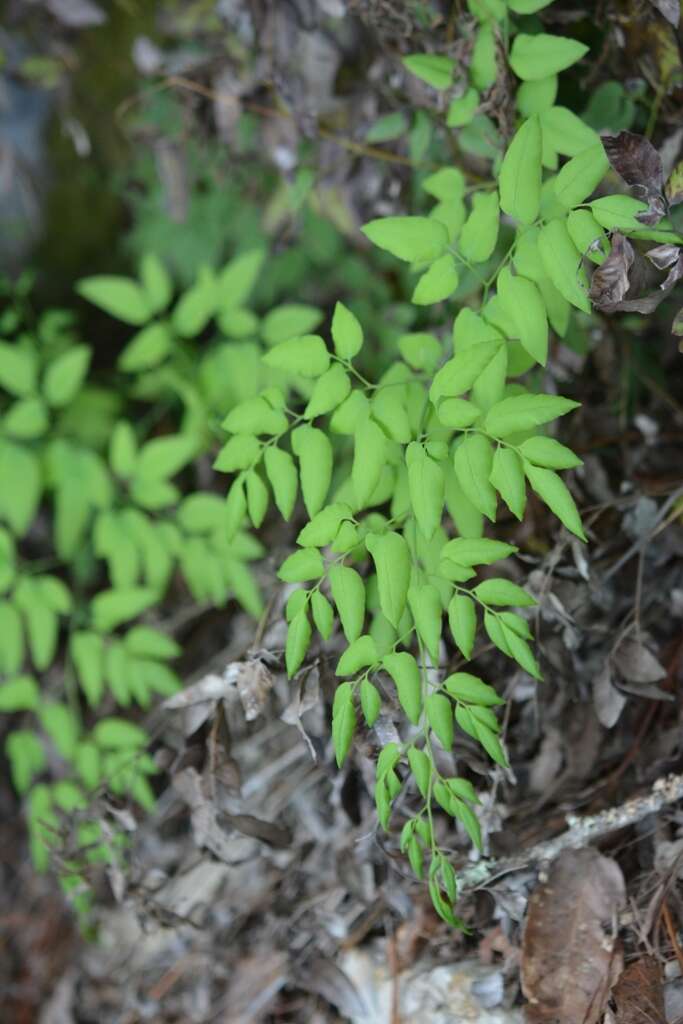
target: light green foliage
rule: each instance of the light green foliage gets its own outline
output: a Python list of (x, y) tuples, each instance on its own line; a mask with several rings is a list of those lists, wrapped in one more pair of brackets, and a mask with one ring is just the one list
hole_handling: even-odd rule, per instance
[[(579, 511), (561, 474), (581, 461), (550, 435), (578, 403), (541, 389), (554, 334), (564, 336), (574, 311), (590, 312), (584, 257), (599, 262), (607, 254), (605, 230), (638, 231), (643, 204), (623, 194), (593, 198), (608, 164), (595, 130), (556, 101), (559, 73), (583, 58), (588, 47), (567, 37), (518, 31), (519, 18), (549, 6), (542, 0), (468, 0), (476, 24), (467, 68), (440, 54), (413, 54), (402, 60), (406, 70), (443, 94), (444, 132), (457, 132), (461, 148), (492, 165), (489, 178), (448, 166), (416, 178), (417, 214), (373, 219), (362, 228), (366, 250), (375, 247), (411, 295), (388, 328), (352, 295), (326, 312), (302, 302), (282, 302), (260, 316), (250, 301), (264, 273), (263, 247), (248, 248), (222, 268), (203, 267), (180, 296), (159, 260), (143, 259), (138, 279), (101, 276), (80, 282), (81, 296), (134, 329), (118, 362), (127, 393), (88, 435), (63, 426), (70, 407), (87, 393), (90, 349), (67, 336), (44, 348), (24, 333), (0, 347), (0, 385), (4, 391), (0, 445), (0, 670), (0, 710), (29, 716), (8, 740), (7, 753), (16, 787), (27, 794), (35, 857), (43, 864), (46, 827), (57, 820), (56, 809), (103, 783), (147, 807), (153, 799), (145, 734), (120, 711), (173, 692), (179, 683), (169, 664), (179, 652), (172, 638), (151, 623), (175, 573), (196, 601), (222, 606), (232, 597), (255, 616), (263, 606), (249, 563), (264, 553), (253, 533), (275, 512), (297, 523), (296, 548), (284, 557), (277, 576), (288, 586), (285, 666), (291, 678), (305, 665), (316, 635), (343, 641), (332, 710), (332, 746), (341, 768), (358, 732), (387, 714), (406, 721), (378, 756), (375, 795), (379, 825), (392, 829), (396, 798), (403, 790), (401, 845), (417, 878), (425, 877), (436, 912), (453, 925), (458, 880), (433, 831), (433, 814), (444, 810), (481, 847), (476, 791), (467, 779), (447, 774), (447, 753), (476, 743), (495, 765), (508, 765), (498, 717), (499, 687), (474, 673), (479, 639), (535, 679), (541, 678), (527, 617), (535, 598), (513, 580), (523, 567), (504, 535), (509, 515), (523, 520), (530, 492), (572, 533), (585, 541)], [(29, 575), (16, 550), (35, 520), (41, 501), (52, 502), (57, 571)], [(517, 122), (507, 145), (481, 108), (501, 70), (516, 97)], [(199, 456), (229, 478), (225, 502), (211, 490), (194, 491)], [(68, 764), (74, 792), (41, 781), (48, 751)], [(47, 701), (38, 675), (56, 665), (75, 688)], [(402, 114), (376, 121), (368, 137), (378, 143), (396, 138), (408, 128)], [(419, 166), (433, 127), (422, 111), (410, 133), (411, 155)], [(175, 411), (154, 429), (129, 416), (132, 401)], [(60, 625), (74, 615), (68, 645), (60, 644)], [(101, 716), (76, 715), (75, 703)]]
[[(344, 304), (336, 305), (330, 335), (297, 333), (266, 356), (266, 363), (314, 380), (290, 411), (291, 432), (277, 432), (277, 446), (298, 478), (310, 522), (298, 535), (299, 551), (285, 559), (280, 576), (308, 588), (288, 605), (287, 667), (290, 675), (303, 664), (315, 627), (324, 639), (334, 633), (336, 618), (347, 645), (338, 662), (331, 735), (338, 764), (344, 763), (358, 728), (371, 727), (384, 712), (405, 717), (400, 743), (385, 744), (378, 758), (375, 793), (379, 825), (388, 830), (397, 793), (407, 789), (409, 810), (399, 841), (417, 877), (426, 877), (436, 912), (453, 924), (458, 880), (434, 836), (431, 818), (438, 807), (455, 818), (478, 847), (482, 841), (475, 811), (478, 797), (470, 782), (437, 769), (436, 745), (449, 752), (465, 742), (478, 744), (495, 765), (508, 764), (496, 708), (503, 701), (496, 687), (470, 670), (443, 672), (451, 643), (465, 663), (476, 656), (478, 635), (534, 679), (542, 678), (525, 612), (536, 602), (513, 578), (516, 547), (490, 535), (502, 505), (521, 521), (530, 490), (569, 531), (585, 541), (579, 513), (560, 472), (581, 465), (572, 451), (549, 435), (558, 419), (577, 407), (573, 400), (539, 390), (541, 376), (528, 372), (546, 365), (553, 335), (567, 332), (573, 309), (590, 312), (584, 255), (598, 262), (605, 256), (602, 229), (636, 231), (642, 204), (626, 196), (593, 198), (608, 165), (595, 131), (556, 101), (559, 74), (587, 53), (585, 45), (561, 36), (518, 34), (510, 15), (531, 15), (549, 5), (541, 0), (471, 0), (468, 7), (478, 21), (468, 78), (448, 107), (446, 129), (458, 130), (465, 149), (476, 137), (481, 94), (497, 79), (501, 40), (509, 40), (508, 65), (520, 81), (517, 93), (518, 123), (508, 146), (476, 143), (473, 152), (493, 159), (493, 179), (469, 185), (463, 171), (447, 166), (421, 179), (422, 188), (436, 203), (429, 215), (394, 216), (371, 221), (362, 229), (369, 241), (419, 273), (411, 298), (417, 308), (445, 303), (462, 294), (467, 301), (456, 314), (450, 343), (439, 330), (414, 330), (396, 339), (395, 365), (374, 374), (362, 327)], [(404, 67), (437, 90), (449, 89), (454, 71), (451, 60), (432, 54), (406, 57)], [(264, 446), (256, 426), (235, 429), (254, 469)], [(405, 761), (409, 776), (396, 770)]]

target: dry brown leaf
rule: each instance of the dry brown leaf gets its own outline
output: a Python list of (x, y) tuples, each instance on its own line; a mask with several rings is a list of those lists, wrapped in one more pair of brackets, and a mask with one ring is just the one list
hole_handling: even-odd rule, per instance
[(660, 965), (653, 956), (645, 956), (631, 963), (621, 976), (611, 995), (616, 1005), (615, 1024), (666, 1024), (666, 1018)]
[(530, 899), (522, 946), (522, 989), (528, 1001), (525, 1011), (528, 1024), (597, 1024), (604, 1010), (618, 959), (616, 952), (616, 917), (626, 898), (624, 881), (619, 865), (590, 848), (564, 851), (552, 864), (546, 881), (539, 884)]

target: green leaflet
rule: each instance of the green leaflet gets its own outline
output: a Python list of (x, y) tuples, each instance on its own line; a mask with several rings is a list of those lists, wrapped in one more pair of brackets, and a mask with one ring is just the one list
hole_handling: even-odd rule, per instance
[(444, 479), (443, 472), (439, 464), (429, 457), (421, 445), (413, 441), (408, 447), (406, 457), (408, 468), (410, 499), (419, 527), (427, 539), (431, 539), (437, 527), (441, 523), (444, 499)]
[(539, 249), (545, 270), (555, 286), (570, 304), (587, 313), (591, 310), (587, 294), (587, 282), (585, 273), (581, 267), (581, 256), (569, 235), (565, 220), (553, 219), (541, 229), (538, 240)]
[(499, 274), (497, 281), (497, 292), (504, 309), (515, 325), (515, 332), (525, 350), (541, 365), (546, 365), (548, 346), (548, 325), (544, 301), (535, 283), (523, 277), (512, 275), (509, 268), (505, 266)]
[(495, 521), (497, 502), (495, 492), (490, 482), (490, 475), (492, 467), (493, 451), (490, 442), (480, 434), (469, 434), (456, 449), (454, 457), (454, 468), (459, 483), (463, 491), (475, 508), (489, 519)]
[(441, 550), (441, 557), (446, 557), (463, 566), (471, 566), (483, 564), (490, 564), (516, 553), (518, 549), (514, 546), (500, 541), (485, 538), (475, 539), (458, 538), (448, 542)]
[(437, 90), (447, 89), (451, 84), (455, 62), (448, 57), (434, 54), (412, 54), (403, 58), (403, 63), (407, 70)]
[(314, 387), (313, 392), (304, 412), (304, 418), (309, 419), (329, 413), (343, 402), (351, 390), (351, 385), (348, 375), (341, 366), (335, 364), (318, 378)]
[(365, 614), (365, 589), (362, 578), (354, 569), (346, 566), (337, 565), (331, 567), (328, 574), (333, 598), (339, 614), (344, 634), (350, 644), (361, 635)]
[(581, 460), (568, 448), (551, 438), (541, 436), (537, 436), (524, 441), (520, 448), (521, 455), (534, 465), (551, 469), (571, 469), (583, 464)]
[(511, 49), (509, 61), (512, 69), (519, 78), (532, 81), (545, 78), (566, 69), (579, 60), (588, 52), (588, 47), (572, 39), (559, 36), (540, 33), (532, 36), (520, 33), (515, 38)]
[(471, 388), (474, 383), (495, 356), (501, 346), (502, 341), (492, 340), (481, 342), (469, 348), (457, 351), (453, 358), (446, 363), (437, 373), (430, 389), (430, 399), (435, 403), (443, 396), (454, 397), (462, 394)]
[(394, 628), (397, 630), (406, 605), (407, 595), (411, 573), (411, 561), (409, 549), (403, 537), (394, 531), (389, 531), (383, 534), (369, 534), (366, 540), (366, 546), (373, 559), (377, 573), (380, 605), (382, 612)]
[(495, 437), (505, 437), (511, 434), (529, 430), (555, 419), (578, 407), (580, 403), (559, 396), (540, 394), (536, 395), (524, 394), (504, 399), (489, 410), (485, 420), (485, 430)]
[(603, 178), (608, 169), (609, 164), (603, 147), (600, 143), (589, 147), (570, 159), (559, 172), (554, 182), (554, 191), (558, 199), (567, 210), (572, 209), (591, 195)]
[(108, 275), (101, 275), (83, 279), (77, 284), (76, 291), (85, 299), (121, 321), (138, 327), (147, 322), (151, 315), (150, 303), (145, 291), (134, 281), (127, 278)]
[(521, 521), (526, 507), (526, 487), (522, 461), (515, 451), (508, 448), (498, 447), (494, 454), (489, 480), (514, 516)]
[(448, 617), (450, 629), (457, 647), (467, 660), (472, 656), (476, 632), (476, 606), (474, 601), (469, 597), (463, 594), (455, 594), (448, 607)]
[(438, 664), (442, 621), (442, 609), (440, 597), (436, 587), (431, 584), (425, 584), (410, 587), (408, 591), (408, 604), (419, 636), (426, 647), (433, 664)]
[(297, 613), (290, 622), (288, 627), (285, 654), (287, 674), (290, 679), (296, 673), (302, 664), (309, 646), (312, 630), (305, 609)]
[(400, 704), (410, 721), (417, 726), (419, 722), (422, 710), (422, 691), (420, 673), (416, 660), (412, 655), (406, 652), (386, 654), (382, 660), (382, 664), (395, 683)]
[(357, 355), (363, 345), (363, 330), (355, 316), (342, 302), (336, 302), (331, 328), (332, 337), (336, 354), (344, 360), (351, 360)]
[(567, 226), (568, 232), (578, 251), (585, 257), (597, 264), (603, 263), (609, 251), (609, 243), (604, 231), (590, 211), (585, 209), (576, 209), (569, 213), (567, 219)]
[(311, 547), (296, 551), (286, 559), (278, 571), (278, 577), (285, 582), (302, 582), (320, 578), (324, 573), (324, 562), (319, 549)]
[(315, 378), (320, 376), (328, 369), (330, 361), (329, 353), (322, 338), (317, 335), (310, 334), (291, 338), (278, 344), (263, 356), (263, 361), (269, 366), (292, 373), (296, 373), (308, 378)]
[(292, 431), (291, 439), (293, 450), (299, 461), (301, 487), (304, 503), (309, 516), (314, 516), (322, 507), (328, 492), (332, 476), (333, 456), (331, 443), (323, 431), (309, 426), (301, 426)]
[(501, 705), (505, 703), (498, 695), (493, 687), (485, 683), (478, 677), (466, 672), (458, 672), (448, 677), (444, 682), (444, 687), (453, 698), (467, 703), (485, 706)]
[(351, 745), (356, 725), (356, 718), (353, 700), (353, 690), (350, 683), (344, 682), (339, 685), (336, 690), (333, 704), (332, 731), (333, 744), (338, 767), (342, 765), (347, 755)]
[(363, 679), (360, 688), (360, 698), (362, 711), (368, 727), (372, 727), (376, 720), (381, 710), (381, 698), (379, 693), (375, 686), (367, 679)]
[(538, 602), (520, 587), (508, 580), (500, 578), (486, 580), (474, 588), (473, 592), (480, 601), (485, 604), (506, 606), (511, 605), (520, 607), (527, 606), (533, 606)]
[(427, 754), (422, 750), (412, 746), (408, 751), (408, 760), (410, 768), (419, 790), (422, 796), (426, 799), (429, 789), (429, 782), (432, 772), (432, 767), (431, 762)]
[(636, 231), (642, 228), (642, 224), (637, 218), (637, 214), (646, 212), (648, 208), (646, 203), (626, 195), (610, 195), (591, 201), (590, 207), (594, 217), (601, 226), (609, 230), (617, 230), (623, 232)]
[(431, 728), (445, 750), (451, 750), (454, 736), (453, 711), (451, 702), (445, 695), (438, 693), (433, 693), (426, 698), (425, 707), (428, 721)]
[(377, 486), (386, 460), (387, 439), (381, 428), (371, 419), (367, 418), (359, 424), (355, 432), (354, 445), (354, 455), (351, 476), (358, 509), (367, 505)]
[(494, 252), (498, 236), (499, 224), (499, 202), (498, 193), (494, 191), (489, 193), (476, 192), (472, 200), (472, 209), (462, 229), (459, 240), (459, 249), (466, 260), (476, 263), (485, 262)]
[(552, 470), (538, 467), (525, 460), (524, 465), (525, 473), (533, 490), (569, 530), (582, 540), (587, 541), (581, 522), (579, 514), (571, 494), (561, 478)]
[(285, 520), (289, 520), (295, 504), (298, 486), (298, 476), (294, 461), (289, 453), (277, 447), (269, 446), (264, 450), (264, 463), (266, 474), (271, 485), (278, 510)]
[(480, 26), (476, 36), (469, 67), (470, 76), (472, 83), (478, 90), (483, 91), (489, 88), (496, 81), (497, 75), (496, 50), (496, 42), (491, 24), (487, 23)]
[(404, 261), (417, 263), (430, 262), (442, 256), (448, 247), (448, 234), (442, 223), (423, 217), (387, 217), (374, 220), (363, 226), (362, 231), (372, 243)]
[(363, 635), (353, 641), (342, 655), (336, 669), (336, 675), (352, 675), (356, 673), (362, 668), (375, 665), (379, 659), (374, 639), (368, 635)]
[(499, 174), (500, 206), (508, 214), (524, 224), (531, 224), (537, 218), (540, 206), (542, 169), (541, 162), (541, 131), (538, 115), (532, 115), (519, 128), (507, 150)]
[(589, 148), (600, 144), (600, 139), (597, 133), (580, 118), (567, 108), (560, 106), (554, 106), (540, 115), (544, 144), (548, 144), (556, 152), (571, 157), (577, 156)]
[(429, 305), (445, 300), (454, 292), (458, 285), (459, 277), (455, 263), (450, 253), (446, 253), (431, 264), (428, 270), (424, 272), (414, 289), (411, 301), (418, 305)]
[(437, 199), (441, 201), (453, 201), (463, 197), (466, 181), (462, 171), (453, 167), (444, 167), (430, 175), (422, 181), (422, 188)]
[(478, 91), (470, 87), (462, 96), (451, 101), (447, 114), (446, 123), (448, 127), (461, 127), (471, 122), (477, 110), (480, 100)]
[(535, 114), (539, 114), (553, 106), (557, 95), (558, 83), (557, 75), (551, 75), (547, 77), (535, 80), (522, 82), (517, 92), (516, 99), (517, 108), (523, 117), (529, 117)]
[(80, 389), (88, 370), (91, 357), (91, 349), (86, 345), (76, 345), (59, 356), (50, 363), (44, 377), (42, 389), (45, 398), (49, 405), (60, 408), (68, 404)]

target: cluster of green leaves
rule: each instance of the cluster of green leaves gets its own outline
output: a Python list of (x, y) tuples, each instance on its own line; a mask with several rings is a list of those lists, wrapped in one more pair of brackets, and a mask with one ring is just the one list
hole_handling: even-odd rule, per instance
[[(582, 464), (573, 452), (547, 434), (547, 426), (576, 407), (576, 401), (540, 391), (552, 333), (565, 337), (573, 312), (590, 313), (586, 265), (605, 261), (613, 229), (637, 239), (677, 240), (666, 220), (653, 231), (636, 219), (648, 206), (622, 193), (595, 196), (609, 165), (598, 133), (556, 101), (559, 73), (583, 58), (588, 48), (572, 39), (517, 29), (515, 16), (531, 14), (548, 5), (546, 0), (468, 0), (479, 22), (465, 93), (449, 105), (447, 128), (468, 125), (504, 59), (517, 79), (517, 128), (508, 146), (494, 154), (491, 181), (469, 186), (461, 170), (448, 166), (422, 179), (423, 189), (438, 202), (427, 216), (382, 217), (362, 229), (372, 243), (405, 263), (413, 273), (412, 303), (424, 307), (468, 297), (455, 316), (450, 336), (417, 330), (398, 337), (396, 362), (370, 380), (364, 375), (362, 323), (340, 302), (331, 323), (331, 343), (310, 329), (271, 348), (263, 363), (289, 376), (287, 387), (271, 387), (233, 410), (222, 425), (230, 434), (214, 465), (235, 475), (227, 495), (233, 530), (248, 516), (257, 527), (272, 500), (286, 520), (292, 514), (299, 488), (309, 518), (278, 574), (288, 586), (286, 664), (290, 677), (302, 666), (316, 630), (326, 641), (339, 626), (347, 645), (335, 669), (340, 679), (333, 702), (332, 738), (339, 766), (346, 759), (361, 718), (371, 729), (384, 707), (402, 710), (406, 720), (405, 741), (385, 745), (378, 757), (375, 798), (380, 825), (389, 830), (396, 796), (405, 790), (415, 810), (402, 827), (400, 843), (419, 879), (426, 873), (434, 906), (443, 919), (456, 924), (457, 879), (435, 836), (433, 813), (437, 806), (459, 821), (477, 847), (481, 845), (476, 793), (468, 779), (440, 774), (434, 746), (453, 751), (458, 729), (477, 743), (498, 766), (508, 764), (495, 707), (502, 703), (495, 688), (470, 671), (442, 671), (451, 643), (464, 663), (473, 657), (480, 623), (489, 642), (536, 680), (541, 678), (524, 609), (536, 604), (530, 593), (490, 566), (515, 556), (515, 546), (484, 535), (502, 502), (516, 520), (523, 520), (529, 487), (572, 534), (586, 540), (575, 502), (560, 472)], [(451, 90), (457, 66), (449, 57), (416, 54), (405, 58), (406, 68), (437, 90)]]
[[(262, 598), (250, 564), (264, 553), (255, 535), (231, 526), (231, 510), (214, 490), (202, 460), (216, 449), (215, 433), (229, 408), (279, 376), (260, 365), (261, 348), (320, 323), (322, 311), (306, 305), (281, 305), (261, 319), (246, 304), (266, 254), (260, 249), (240, 253), (219, 271), (200, 270), (194, 283), (178, 295), (163, 264), (154, 256), (142, 258), (139, 279), (111, 276), (88, 277), (77, 286), (82, 297), (123, 323), (128, 337), (114, 369), (92, 370), (93, 350), (79, 339), (72, 315), (57, 309), (34, 317), (28, 280), (17, 283), (0, 317), (0, 465), (3, 486), (0, 498), (0, 711), (15, 716), (5, 747), (15, 787), (25, 796), (35, 864), (46, 866), (60, 811), (87, 810), (91, 793), (104, 787), (149, 809), (154, 799), (149, 777), (155, 770), (144, 730), (126, 720), (125, 710), (177, 692), (181, 682), (172, 667), (181, 650), (162, 625), (179, 602), (223, 606), (232, 598), (255, 617), (263, 610)], [(82, 839), (90, 860), (103, 857), (105, 846), (94, 841), (93, 822), (85, 822)]]

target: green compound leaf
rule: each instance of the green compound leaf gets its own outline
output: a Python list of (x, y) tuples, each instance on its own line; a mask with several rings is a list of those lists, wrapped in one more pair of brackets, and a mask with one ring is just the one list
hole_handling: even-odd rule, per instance
[(491, 521), (495, 521), (497, 500), (495, 492), (490, 482), (493, 458), (493, 450), (489, 441), (480, 434), (469, 434), (455, 450), (454, 461), (455, 474), (464, 493), (474, 507)]
[(338, 767), (341, 768), (351, 746), (356, 726), (356, 718), (353, 700), (353, 688), (349, 682), (343, 682), (336, 688), (333, 706), (332, 729), (333, 744)]
[(564, 70), (580, 60), (588, 51), (588, 47), (576, 40), (560, 36), (540, 33), (532, 36), (521, 33), (515, 37), (511, 50), (509, 61), (511, 68), (519, 79), (532, 81), (545, 78)]
[(332, 337), (336, 353), (341, 359), (350, 360), (357, 355), (363, 345), (363, 329), (355, 316), (342, 302), (336, 302), (331, 328)]
[(429, 305), (440, 302), (448, 298), (458, 287), (459, 277), (455, 262), (450, 253), (447, 253), (435, 260), (426, 272), (422, 275), (413, 292), (411, 301), (417, 305)]
[(278, 571), (278, 578), (286, 582), (302, 582), (320, 578), (324, 573), (324, 562), (319, 549), (311, 547), (302, 549), (295, 552), (286, 559)]
[(352, 568), (336, 564), (329, 569), (328, 576), (333, 598), (339, 614), (344, 634), (349, 643), (355, 642), (361, 634), (365, 616), (365, 588), (361, 576)]
[(378, 662), (378, 654), (374, 639), (368, 635), (363, 635), (351, 643), (340, 659), (335, 670), (337, 675), (352, 675), (356, 673), (362, 668), (374, 665)]
[(303, 662), (310, 643), (312, 631), (308, 617), (304, 608), (293, 617), (288, 627), (285, 654), (285, 659), (287, 674), (290, 679), (297, 672)]
[(592, 194), (605, 175), (609, 167), (609, 162), (601, 143), (589, 147), (570, 159), (560, 171), (554, 181), (554, 191), (557, 198), (568, 211), (576, 206)]
[(374, 561), (378, 580), (380, 607), (383, 613), (393, 627), (397, 629), (405, 608), (412, 566), (409, 548), (404, 538), (393, 530), (383, 534), (369, 534), (366, 540), (366, 545)]
[(490, 605), (516, 606), (520, 607), (537, 605), (537, 601), (521, 587), (503, 578), (487, 579), (474, 588), (473, 592), (482, 603)]
[(354, 455), (351, 476), (356, 499), (359, 509), (366, 506), (376, 488), (386, 461), (387, 439), (381, 428), (368, 417), (359, 424), (355, 432), (354, 449)]
[(290, 519), (295, 504), (298, 486), (298, 475), (292, 456), (288, 453), (279, 448), (270, 446), (265, 449), (264, 456), (265, 471), (272, 488), (276, 505), (280, 513), (286, 521)]
[(469, 390), (477, 379), (494, 358), (502, 344), (502, 340), (481, 341), (468, 348), (457, 351), (454, 357), (444, 364), (436, 375), (430, 389), (430, 399), (435, 403), (442, 397), (456, 397)]
[(508, 214), (525, 225), (533, 223), (536, 219), (540, 210), (542, 172), (541, 153), (541, 130), (538, 117), (534, 114), (521, 125), (511, 142), (504, 157), (499, 174), (500, 206)]
[(449, 88), (452, 82), (455, 61), (445, 56), (433, 54), (412, 54), (403, 58), (402, 62), (407, 70), (435, 89), (442, 90)]
[(407, 217), (389, 217), (374, 220), (363, 226), (361, 230), (374, 245), (389, 252), (396, 257), (407, 262), (424, 263), (434, 261), (444, 254), (448, 247), (449, 240), (447, 230), (440, 222), (423, 217), (409, 216)]
[(308, 378), (315, 378), (320, 376), (329, 368), (330, 356), (322, 338), (318, 335), (308, 334), (281, 342), (263, 356), (263, 362), (276, 369), (292, 373), (296, 373)]
[(416, 726), (419, 722), (422, 710), (422, 693), (419, 667), (414, 657), (406, 652), (386, 654), (382, 660), (382, 664), (395, 683), (399, 702), (409, 720)]
[(539, 289), (534, 282), (520, 276), (513, 276), (509, 268), (504, 267), (497, 278), (497, 293), (505, 313), (511, 318), (515, 326), (515, 333), (525, 350), (541, 365), (545, 365), (547, 361), (548, 343), (548, 324), (545, 305)]
[(453, 708), (450, 700), (444, 694), (434, 693), (426, 697), (425, 706), (428, 721), (432, 730), (445, 750), (450, 751), (452, 748), (454, 735)]
[(526, 485), (522, 462), (516, 452), (508, 448), (498, 447), (495, 452), (489, 479), (509, 509), (516, 518), (521, 521), (523, 517), (526, 504)]
[(525, 459), (537, 466), (557, 470), (574, 468), (583, 464), (581, 459), (576, 456), (570, 449), (551, 438), (540, 436), (525, 440), (520, 447), (520, 452)]
[(326, 434), (321, 430), (308, 426), (301, 426), (292, 431), (292, 448), (300, 463), (300, 472), (301, 486), (304, 502), (308, 515), (312, 518), (323, 506), (331, 482), (333, 462), (332, 446)]
[(449, 626), (456, 645), (462, 654), (467, 660), (471, 658), (474, 646), (477, 624), (475, 603), (473, 599), (463, 594), (456, 594), (451, 600), (448, 607), (448, 614)]
[(369, 728), (373, 726), (381, 710), (381, 698), (377, 689), (367, 678), (361, 682), (360, 693), (361, 708), (366, 722)]
[(553, 470), (538, 467), (525, 460), (524, 465), (525, 473), (533, 490), (558, 518), (568, 530), (584, 541), (587, 541), (574, 500), (565, 483)]
[(578, 407), (580, 403), (558, 396), (542, 394), (523, 394), (504, 399), (489, 410), (485, 420), (485, 430), (495, 437), (504, 437), (514, 433), (526, 431), (555, 419)]
[(494, 192), (489, 193), (477, 192), (472, 199), (472, 209), (462, 229), (459, 240), (459, 248), (464, 258), (470, 262), (478, 263), (487, 261), (495, 250), (498, 236), (500, 211), (498, 193)]

